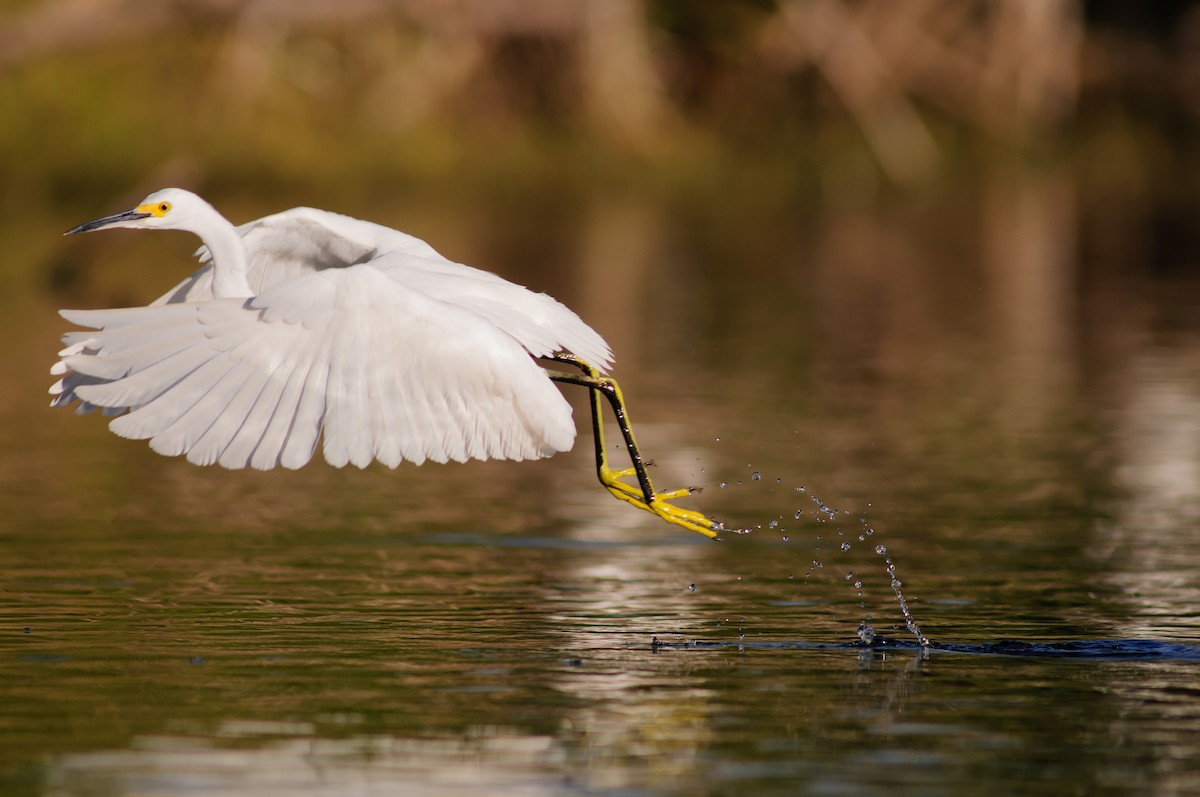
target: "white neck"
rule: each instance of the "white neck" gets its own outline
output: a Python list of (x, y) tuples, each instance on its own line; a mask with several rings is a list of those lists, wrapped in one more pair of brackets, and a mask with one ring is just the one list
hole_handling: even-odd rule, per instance
[(213, 267), (213, 295), (215, 299), (234, 298), (247, 298), (255, 295), (248, 282), (247, 270), (248, 266), (244, 244), (235, 227), (218, 213), (212, 210), (212, 216), (201, 239), (209, 251)]

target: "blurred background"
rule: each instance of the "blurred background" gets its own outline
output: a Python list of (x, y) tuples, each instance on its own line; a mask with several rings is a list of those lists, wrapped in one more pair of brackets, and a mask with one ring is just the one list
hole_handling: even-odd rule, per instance
[[(29, 434), (82, 444), (101, 426), (42, 412), (43, 371), (63, 326), (53, 309), (146, 303), (186, 273), (191, 240), (123, 234), (64, 241), (58, 233), (80, 221), (123, 209), (155, 188), (176, 184), (202, 193), (236, 223), (301, 204), (375, 220), (423, 237), (448, 256), (561, 297), (611, 341), (635, 413), (658, 444), (713, 458), (697, 481), (731, 479), (748, 466), (782, 469), (798, 484), (819, 468), (829, 489), (860, 502), (910, 490), (961, 509), (979, 504), (976, 488), (1070, 507), (1088, 517), (1113, 514), (1119, 495), (1152, 514), (1194, 514), (1200, 469), (1196, 256), (1198, 239), (1195, 137), (1200, 126), (1200, 15), (1192, 2), (972, 1), (657, 0), (346, 0), (337, 4), (272, 0), (8, 0), (0, 14), (0, 185), (6, 412), (11, 413), (7, 487), (31, 477)], [(709, 495), (711, 512), (736, 498)]]
[[(91, 458), (120, 458), (201, 485), (198, 496), (248, 483), (294, 493), (285, 477), (200, 472), (107, 437), (100, 422), (43, 410), (45, 373), (63, 326), (54, 309), (147, 303), (187, 272), (192, 240), (121, 233), (64, 241), (60, 231), (172, 184), (200, 191), (236, 223), (305, 203), (374, 220), (422, 236), (447, 255), (563, 298), (610, 340), (642, 434), (665, 479), (709, 485), (701, 507), (740, 527), (792, 516), (791, 497), (732, 490), (754, 470), (855, 506), (886, 506), (890, 523), (921, 519), (910, 545), (977, 535), (977, 522), (1050, 511), (1065, 519), (1055, 538), (1120, 561), (1142, 535), (1189, 531), (1200, 504), (1198, 197), (1195, 138), (1200, 124), (1200, 12), (1188, 3), (792, 0), (746, 2), (350, 0), (336, 4), (274, 0), (45, 0), (6, 3), (0, 21), (0, 217), (7, 452), (0, 461), (7, 501), (32, 520), (60, 511), (43, 494), (54, 481), (94, 478)], [(511, 471), (482, 464), (462, 479), (538, 478), (557, 490), (593, 490), (585, 466), (539, 463)], [(154, 489), (139, 482), (124, 502), (104, 483), (112, 514), (153, 513)], [(303, 522), (313, 511), (287, 500), (262, 522)], [(446, 469), (401, 470), (402, 478), (446, 484)], [(157, 497), (174, 508), (178, 486)]]
[[(797, 755), (832, 779), (820, 793), (854, 793), (875, 770), (853, 756), (890, 765), (889, 782), (975, 791), (1000, 772), (1060, 793), (1085, 793), (1108, 774), (1153, 793), (1186, 793), (1199, 745), (1194, 667), (1082, 669), (1071, 693), (1056, 672), (942, 658), (962, 701), (868, 657), (770, 656), (733, 679), (722, 658), (651, 656), (648, 640), (850, 640), (865, 615), (891, 635), (905, 634), (875, 543), (886, 543), (919, 621), (934, 640), (1109, 638), (1194, 643), (1200, 623), (1200, 273), (1200, 4), (1092, 0), (4, 0), (0, 15), (0, 522), (2, 683), (0, 786), (83, 794), (99, 768), (114, 784), (142, 769), (167, 779), (178, 761), (153, 752), (205, 734), (286, 775), (312, 737), (347, 741), (324, 755), (369, 767), (421, 760), (427, 740), (448, 738), (428, 776), (443, 777), (472, 755), (501, 765), (476, 774), (485, 785), (528, 756), (531, 770), (593, 786), (693, 793), (752, 770), (792, 794)], [(63, 308), (146, 304), (185, 276), (196, 242), (180, 234), (60, 237), (71, 225), (114, 212), (169, 184), (197, 190), (235, 223), (304, 204), (377, 221), (424, 238), (445, 255), (559, 297), (610, 340), (638, 434), (660, 487), (704, 486), (688, 504), (752, 533), (713, 545), (610, 499), (595, 482), (588, 439), (550, 461), (337, 471), (317, 461), (298, 473), (234, 473), (196, 468), (108, 434), (103, 421), (46, 409)], [(924, 724), (897, 742), (892, 729), (918, 715)], [(930, 781), (925, 754), (943, 763), (944, 781)], [(1067, 766), (1045, 779), (1047, 749)]]

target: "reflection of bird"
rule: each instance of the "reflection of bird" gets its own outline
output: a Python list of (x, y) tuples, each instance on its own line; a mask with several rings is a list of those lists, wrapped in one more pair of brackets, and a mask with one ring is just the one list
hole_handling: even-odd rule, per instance
[[(177, 188), (151, 194), (134, 209), (77, 226), (67, 234), (118, 227), (186, 230), (202, 238), (201, 268), (148, 307), (64, 312), (63, 317), (90, 330), (69, 332), (53, 373), (64, 377), (51, 388), (54, 407), (80, 400), (79, 412), (100, 408), (118, 416), (109, 426), (119, 436), (148, 440), (155, 452), (233, 468), (301, 467), (313, 456), (319, 435), (330, 464), (365, 466), (375, 459), (393, 467), (403, 461), (537, 458), (571, 448), (575, 434), (570, 407), (551, 380), (589, 387), (599, 478), (612, 495), (692, 530), (714, 537), (719, 526), (701, 514), (668, 503), (691, 490), (655, 493), (633, 438), (619, 386), (602, 372), (612, 357), (604, 340), (563, 304), (492, 274), (446, 260), (422, 240), (382, 226), (325, 211), (300, 207), (235, 227), (201, 198)], [(634, 467), (615, 471), (608, 468), (603, 437), (601, 395), (612, 404)], [(543, 369), (534, 357), (572, 366), (571, 372)]]

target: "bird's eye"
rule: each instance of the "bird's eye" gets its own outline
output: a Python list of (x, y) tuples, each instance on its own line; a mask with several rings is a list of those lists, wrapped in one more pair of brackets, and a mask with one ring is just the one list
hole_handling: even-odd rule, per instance
[(163, 202), (158, 205), (158, 210), (160, 214), (164, 214), (168, 212), (171, 208), (171, 204), (168, 202)]

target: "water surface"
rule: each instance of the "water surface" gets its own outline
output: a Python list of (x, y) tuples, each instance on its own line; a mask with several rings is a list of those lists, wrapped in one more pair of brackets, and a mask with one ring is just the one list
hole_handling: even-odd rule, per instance
[[(1183, 794), (1200, 792), (1200, 555), (1193, 544), (1200, 501), (1200, 294), (1186, 276), (1122, 267), (1062, 242), (1075, 237), (1068, 185), (1032, 177), (980, 188), (981, 206), (950, 196), (939, 207), (849, 208), (815, 220), (768, 219), (735, 241), (683, 211), (601, 198), (582, 212), (554, 269), (539, 271), (526, 248), (494, 230), (463, 228), (442, 250), (561, 296), (611, 339), (637, 431), (661, 486), (703, 485), (691, 504), (749, 532), (711, 543), (611, 500), (595, 482), (586, 443), (552, 461), (338, 471), (318, 463), (296, 473), (233, 473), (195, 468), (107, 434), (102, 421), (44, 408), (61, 306), (146, 301), (158, 292), (133, 279), (85, 269), (67, 289), (33, 271), (0, 320), (9, 377), (0, 386), (6, 435), (0, 448), (0, 792), (17, 795), (230, 794)], [(101, 260), (182, 258), (190, 247), (138, 239), (77, 249)], [(933, 644), (924, 650), (906, 629), (878, 545), (885, 545), (912, 611)], [(376, 208), (376, 218), (401, 225), (412, 208)], [(863, 649), (856, 632), (867, 621), (882, 643)]]

